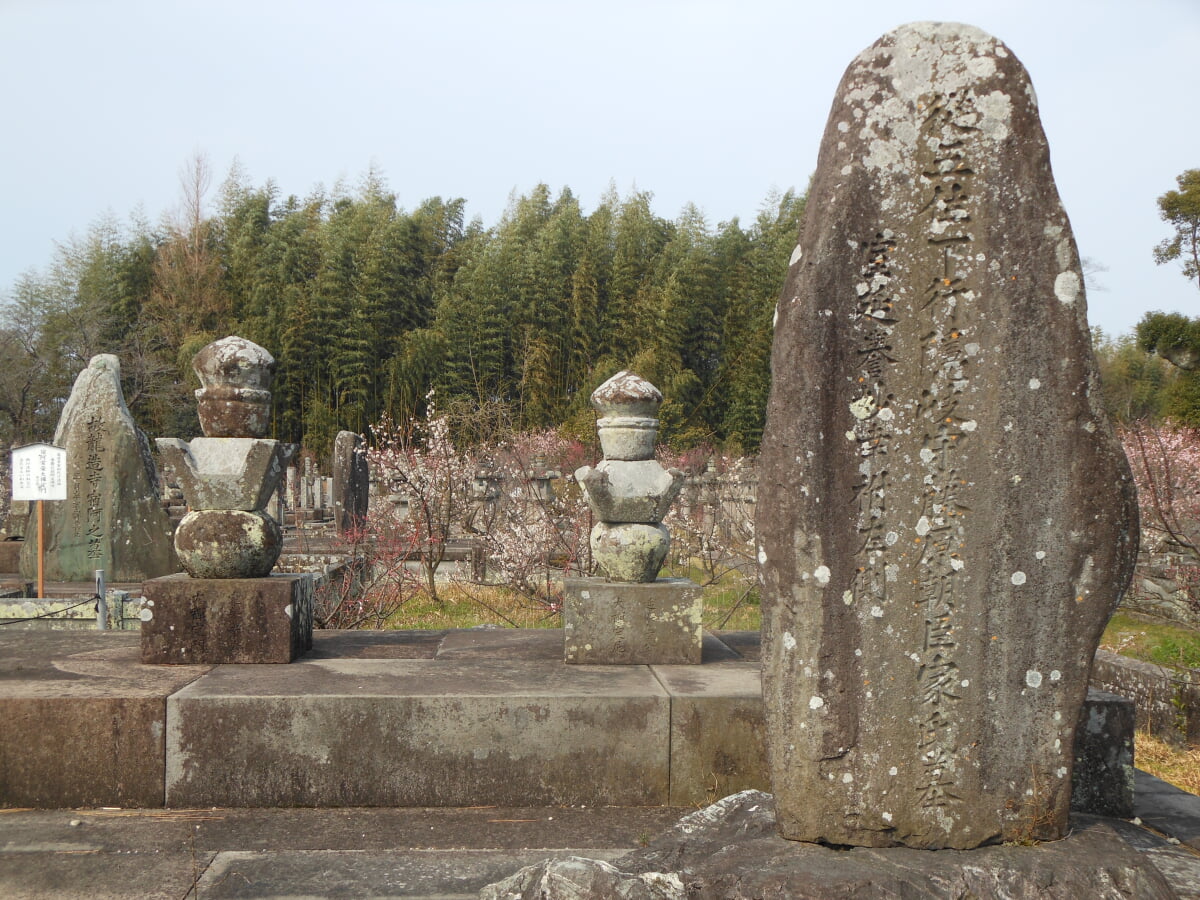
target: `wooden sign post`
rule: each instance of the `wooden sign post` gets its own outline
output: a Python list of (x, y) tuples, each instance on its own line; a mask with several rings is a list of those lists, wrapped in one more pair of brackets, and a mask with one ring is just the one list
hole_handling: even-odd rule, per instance
[(67, 498), (66, 460), (67, 450), (49, 444), (35, 443), (12, 450), (12, 499), (18, 501), (37, 500), (38, 579), (37, 596), (40, 600), (44, 595), (44, 500), (63, 500)]

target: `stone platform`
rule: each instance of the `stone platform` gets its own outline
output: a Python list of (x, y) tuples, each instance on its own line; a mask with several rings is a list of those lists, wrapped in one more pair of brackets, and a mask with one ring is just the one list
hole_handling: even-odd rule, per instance
[(562, 630), (473, 629), (445, 631), (315, 632), (313, 649), (293, 665), (142, 666), (137, 632), (0, 632), (0, 807), (241, 807), (698, 806), (747, 788), (767, 788), (756, 632), (705, 635), (703, 664), (694, 666), (581, 666), (564, 664)]

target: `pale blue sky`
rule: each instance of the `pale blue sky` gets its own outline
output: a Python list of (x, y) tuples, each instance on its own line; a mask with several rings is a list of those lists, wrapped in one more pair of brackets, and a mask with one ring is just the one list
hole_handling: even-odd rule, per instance
[(635, 187), (653, 192), (656, 213), (673, 219), (690, 200), (715, 224), (737, 216), (748, 225), (771, 189), (807, 186), (835, 87), (850, 59), (884, 32), (906, 21), (938, 19), (970, 22), (1003, 39), (1030, 70), (1038, 94), (1057, 180), (1083, 255), (1109, 268), (1089, 298), (1090, 320), (1112, 334), (1127, 331), (1150, 308), (1200, 314), (1200, 291), (1173, 267), (1155, 267), (1150, 250), (1167, 232), (1154, 203), (1183, 169), (1200, 167), (1200, 113), (1194, 91), (1200, 47), (1200, 4), (1193, 0), (924, 0), (682, 2), (417, 0), (0, 0), (0, 134), (0, 291), (10, 286), (20, 272), (49, 263), (55, 245), (109, 212), (124, 220), (139, 206), (152, 221), (177, 203), (179, 171), (197, 151), (208, 155), (218, 183), (237, 157), (256, 185), (272, 177), (284, 193), (304, 194), (342, 178), (351, 185), (374, 163), (407, 208), (432, 195), (466, 197), (469, 214), (493, 225), (513, 191), (525, 194), (539, 182), (570, 187), (589, 211), (612, 181), (623, 195)]

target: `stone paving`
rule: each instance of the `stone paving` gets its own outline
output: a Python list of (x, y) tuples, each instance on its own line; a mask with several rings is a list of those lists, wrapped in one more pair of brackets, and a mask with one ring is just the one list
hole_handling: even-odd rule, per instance
[[(291, 666), (141, 666), (136, 633), (0, 631), (0, 805), (76, 809), (0, 809), (0, 897), (234, 897), (239, 896), (464, 897), (531, 862), (559, 854), (615, 859), (665, 830), (687, 811), (745, 787), (764, 787), (757, 726), (757, 634), (708, 635), (702, 666), (577, 667), (562, 663), (562, 631), (473, 629), (461, 631), (317, 633), (313, 653)], [(1138, 772), (1135, 812), (1142, 823), (1108, 819), (1186, 897), (1200, 898), (1200, 799)], [(41, 796), (23, 796), (24, 785), (42, 784)]]

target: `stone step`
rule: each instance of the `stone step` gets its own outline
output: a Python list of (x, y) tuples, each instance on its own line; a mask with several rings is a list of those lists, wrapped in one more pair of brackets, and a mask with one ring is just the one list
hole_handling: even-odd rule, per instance
[(136, 632), (0, 632), (0, 716), (9, 725), (0, 732), (0, 805), (57, 808), (85, 806), (159, 807), (532, 806), (697, 806), (746, 788), (767, 789), (756, 632), (705, 636), (704, 664), (688, 666), (581, 666), (564, 664), (562, 630), (481, 629), (413, 632), (315, 632), (313, 651), (291, 665), (143, 666)]

